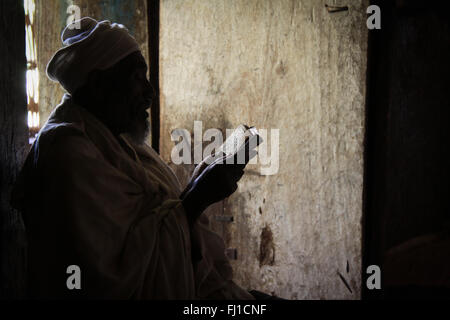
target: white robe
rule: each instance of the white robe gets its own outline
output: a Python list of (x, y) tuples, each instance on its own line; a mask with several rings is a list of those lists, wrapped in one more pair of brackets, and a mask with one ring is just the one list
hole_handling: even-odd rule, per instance
[[(17, 206), (23, 211), (28, 235), (28, 280), (30, 297), (47, 298), (164, 299), (252, 299), (251, 295), (232, 281), (232, 269), (226, 256), (223, 241), (218, 235), (208, 229), (206, 217), (202, 216), (193, 229), (189, 228), (179, 196), (181, 192), (181, 187), (175, 175), (152, 148), (147, 145), (135, 145), (125, 134), (116, 139), (107, 128), (85, 109), (75, 104), (67, 94), (60, 105), (54, 110), (31, 150), (15, 190), (13, 198)], [(68, 265), (78, 265), (81, 270), (81, 289), (68, 290), (66, 281), (69, 276), (66, 272)]]

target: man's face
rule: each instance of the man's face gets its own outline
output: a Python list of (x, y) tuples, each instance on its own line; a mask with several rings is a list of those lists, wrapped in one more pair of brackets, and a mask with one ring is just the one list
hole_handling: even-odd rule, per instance
[(150, 107), (154, 92), (147, 78), (147, 66), (145, 60), (140, 52), (136, 52), (131, 54), (117, 64), (102, 75), (106, 93), (102, 93), (105, 97), (104, 106), (100, 117), (115, 134), (128, 133), (138, 143), (142, 143), (145, 139), (149, 130), (148, 112), (147, 111)]
[(143, 142), (148, 134), (150, 125), (148, 120), (149, 114), (146, 110), (150, 108), (154, 92), (147, 78), (147, 66), (145, 60), (140, 52), (137, 54), (132, 54), (131, 57), (135, 64), (130, 70), (129, 76), (127, 79), (126, 90), (128, 98), (131, 115), (131, 122), (127, 132), (139, 143)]

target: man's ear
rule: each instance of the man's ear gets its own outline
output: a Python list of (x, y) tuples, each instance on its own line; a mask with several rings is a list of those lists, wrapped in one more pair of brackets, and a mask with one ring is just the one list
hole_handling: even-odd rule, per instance
[(106, 90), (105, 86), (105, 82), (103, 79), (105, 78), (100, 70), (92, 70), (88, 75), (83, 86), (79, 89), (77, 91), (74, 95), (75, 98), (78, 99), (78, 103), (82, 104), (86, 106), (94, 104), (98, 104), (102, 103), (105, 95)]

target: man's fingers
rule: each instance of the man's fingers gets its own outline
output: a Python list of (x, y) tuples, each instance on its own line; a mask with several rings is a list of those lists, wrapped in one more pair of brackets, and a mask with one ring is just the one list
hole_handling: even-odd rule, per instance
[(237, 183), (233, 183), (235, 184), (232, 184), (230, 189), (230, 193), (229, 195), (233, 194), (238, 188), (238, 187)]
[(230, 156), (224, 153), (225, 152), (220, 152), (220, 154), (218, 154), (218, 155), (214, 157), (214, 161), (210, 164), (212, 165), (213, 164), (221, 164), (226, 163), (226, 159)]
[(242, 177), (244, 174), (244, 170), (240, 170), (239, 172), (238, 170), (237, 177), (237, 181), (239, 181)]
[(198, 164), (194, 170), (192, 177), (195, 178), (199, 176), (204, 170), (208, 165), (207, 162), (201, 162), (199, 165)]

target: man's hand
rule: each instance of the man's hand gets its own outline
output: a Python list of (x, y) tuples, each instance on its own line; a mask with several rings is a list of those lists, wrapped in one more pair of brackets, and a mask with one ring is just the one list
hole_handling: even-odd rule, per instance
[(220, 158), (225, 158), (226, 154), (220, 151), (220, 153), (214, 156), (210, 155), (204, 159), (196, 166), (188, 183), (180, 198), (184, 198), (184, 194), (191, 188), (194, 182), (206, 168), (216, 160)]
[[(241, 164), (238, 163), (238, 154), (234, 155), (224, 155), (208, 165), (208, 161), (204, 161), (197, 166), (194, 172), (193, 177), (187, 188), (181, 197), (183, 201), (183, 205), (187, 214), (189, 222), (193, 223), (198, 217), (209, 205), (222, 200), (229, 196), (236, 191), (238, 182), (244, 173), (244, 169), (249, 160), (258, 153), (254, 150), (249, 150), (245, 148), (245, 162)], [(228, 163), (230, 160), (234, 160), (232, 164)]]

